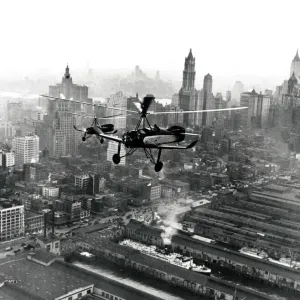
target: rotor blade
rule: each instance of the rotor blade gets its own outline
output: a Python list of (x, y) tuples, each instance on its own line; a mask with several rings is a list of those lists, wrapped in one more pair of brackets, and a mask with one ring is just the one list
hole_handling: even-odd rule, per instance
[(97, 107), (101, 107), (114, 110), (128, 112), (139, 114), (139, 112), (130, 110), (123, 109), (119, 108), (111, 107), (101, 104), (97, 104), (84, 102), (68, 99), (64, 99), (56, 97), (49, 96), (45, 95), (39, 95), (39, 96), (47, 98), (50, 100), (52, 99), (55, 100), (66, 101), (75, 103), (80, 104), (92, 106)]
[(118, 114), (118, 115), (104, 116), (106, 117), (97, 118), (99, 119), (103, 119), (112, 118), (120, 116), (123, 116), (123, 114)]
[[(101, 117), (97, 118), (97, 116), (96, 119), (98, 119), (99, 120), (112, 118), (115, 119), (119, 119), (126, 118), (126, 117), (131, 115), (129, 114), (128, 113), (125, 117), (123, 114), (118, 114), (120, 115), (115, 115), (111, 116)], [(88, 115), (86, 116), (82, 114), (69, 112), (64, 112), (67, 113), (75, 115), (80, 116), (83, 118), (95, 118), (94, 116), (90, 116)]]
[(182, 135), (197, 136), (199, 137), (200, 135), (199, 134), (189, 133), (179, 133)]
[(236, 110), (240, 110), (249, 108), (247, 107), (235, 107), (237, 108), (233, 108), (215, 109), (204, 110), (186, 111), (174, 111), (160, 112), (156, 112), (150, 113), (154, 115), (163, 114), (171, 114), (188, 113), (196, 113), (213, 112), (227, 111)]

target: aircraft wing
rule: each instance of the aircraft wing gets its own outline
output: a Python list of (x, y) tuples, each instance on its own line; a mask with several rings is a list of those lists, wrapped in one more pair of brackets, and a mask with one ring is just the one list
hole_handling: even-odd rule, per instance
[(160, 146), (157, 147), (160, 149), (189, 149), (195, 146), (198, 141), (197, 139), (196, 141), (194, 141), (190, 144), (186, 146), (176, 145), (178, 146), (172, 145), (163, 145), (163, 144)]

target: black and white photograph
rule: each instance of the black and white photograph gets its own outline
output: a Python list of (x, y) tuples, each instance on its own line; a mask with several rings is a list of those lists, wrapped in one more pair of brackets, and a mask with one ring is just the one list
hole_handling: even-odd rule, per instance
[(100, 0), (1, 0), (0, 8), (0, 300), (286, 300), (300, 300), (300, 0)]

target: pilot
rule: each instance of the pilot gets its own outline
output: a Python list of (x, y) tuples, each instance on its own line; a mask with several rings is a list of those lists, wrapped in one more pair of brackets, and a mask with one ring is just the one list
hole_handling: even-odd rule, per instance
[(155, 124), (154, 123), (154, 128), (157, 132), (158, 131), (160, 130), (158, 126)]

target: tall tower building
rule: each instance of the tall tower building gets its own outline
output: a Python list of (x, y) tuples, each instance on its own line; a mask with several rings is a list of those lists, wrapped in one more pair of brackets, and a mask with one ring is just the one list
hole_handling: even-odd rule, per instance
[[(185, 61), (183, 75), (182, 87), (179, 92), (179, 108), (183, 110), (195, 110), (196, 104), (196, 97), (197, 95), (195, 87), (195, 78), (196, 74), (195, 69), (195, 59), (193, 56), (191, 48), (190, 51), (188, 55), (189, 56), (185, 58)], [(184, 114), (183, 117), (183, 124), (187, 126), (189, 125), (192, 126), (194, 125), (194, 117), (196, 117), (192, 114)]]
[[(197, 93), (197, 102), (196, 109), (199, 110), (203, 110), (214, 109), (215, 107), (215, 103), (214, 96), (212, 92), (212, 76), (208, 73), (204, 78), (203, 85), (203, 89), (198, 92)], [(202, 113), (196, 113), (196, 119), (195, 124), (200, 125), (198, 126), (204, 125), (202, 126), (212, 125), (213, 120), (214, 116), (212, 112), (208, 113), (204, 112)]]
[[(56, 97), (60, 97), (61, 93), (65, 98), (75, 100), (81, 102), (85, 102), (92, 103), (92, 99), (88, 98), (88, 87), (84, 85), (80, 85), (74, 84), (71, 76), (69, 66), (67, 65), (64, 75), (62, 78), (62, 82), (58, 84), (49, 86), (49, 96)], [(48, 114), (50, 114), (56, 111), (61, 111), (84, 112), (87, 114), (92, 114), (92, 107), (88, 105), (82, 105), (79, 103), (73, 103), (65, 101), (49, 101)]]
[(245, 92), (241, 94), (241, 106), (246, 106), (248, 108), (240, 112), (241, 120), (241, 125), (245, 128), (249, 129), (254, 126), (255, 127), (263, 127), (267, 126), (269, 116), (270, 102), (271, 98), (269, 95), (257, 94), (253, 88), (252, 92)]
[[(208, 74), (204, 77), (203, 86), (204, 99), (203, 102), (203, 110), (207, 110), (210, 105), (209, 106), (208, 99), (209, 96), (212, 92), (212, 76), (209, 74)], [(205, 126), (207, 125), (207, 114), (209, 113), (204, 112), (203, 114), (202, 125)]]
[[(41, 144), (46, 147), (49, 151), (50, 156), (55, 157), (70, 155), (75, 155), (77, 152), (77, 148), (81, 138), (81, 135), (73, 129), (74, 125), (82, 126), (83, 118), (71, 114), (74, 112), (79, 113), (83, 113), (86, 115), (92, 115), (92, 107), (88, 105), (83, 105), (79, 103), (73, 103), (61, 100), (63, 101), (49, 101), (48, 110), (48, 115), (45, 119), (45, 128), (43, 132)], [(49, 86), (49, 96), (58, 97), (62, 94), (65, 98), (74, 100), (80, 102), (92, 103), (92, 99), (88, 98), (88, 87), (75, 84), (73, 82), (68, 65), (67, 66), (61, 83)]]
[(298, 52), (298, 49), (294, 58), (291, 63), (290, 74), (290, 78), (291, 76), (292, 78), (293, 72), (296, 77), (300, 77), (300, 60)]
[(12, 142), (12, 148), (15, 152), (15, 165), (18, 166), (23, 166), (23, 164), (28, 163), (37, 163), (39, 160), (39, 137), (35, 135), (30, 134), (23, 137), (15, 137)]
[(241, 95), (244, 91), (244, 86), (242, 82), (240, 81), (236, 81), (233, 88), (232, 93), (232, 98), (231, 98), (234, 105), (236, 104), (240, 104), (240, 99)]

